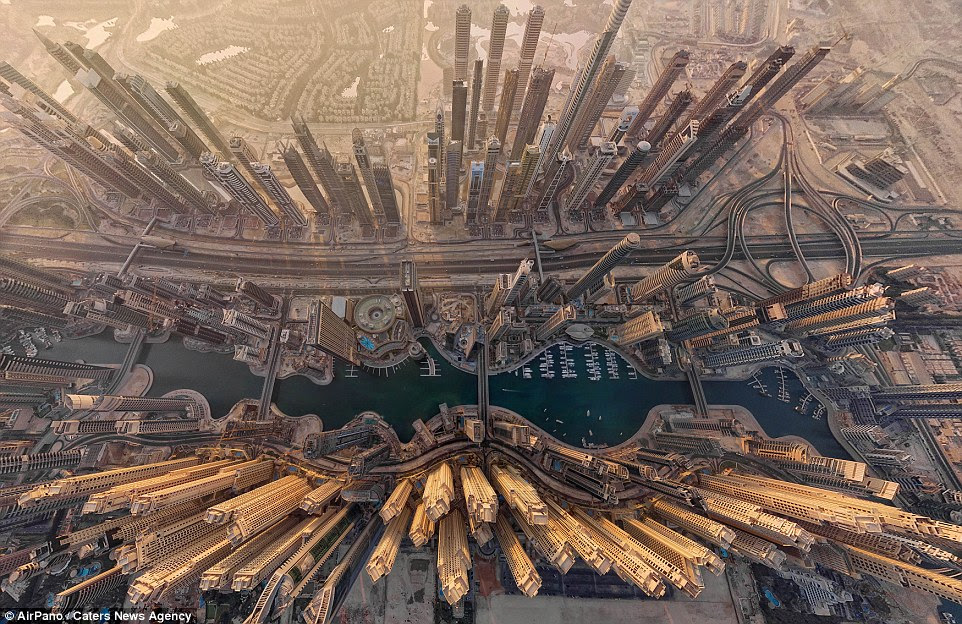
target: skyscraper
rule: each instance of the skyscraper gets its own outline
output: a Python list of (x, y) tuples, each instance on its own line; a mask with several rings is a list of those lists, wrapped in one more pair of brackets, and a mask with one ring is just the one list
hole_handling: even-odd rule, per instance
[(419, 328), (424, 326), (424, 318), (422, 297), (417, 277), (416, 264), (410, 260), (401, 261), (400, 278), (401, 292), (405, 302), (409, 317), (409, 321), (414, 328)]
[(518, 88), (519, 70), (515, 69), (510, 69), (505, 71), (505, 75), (495, 128), (495, 135), (501, 144), (505, 143), (516, 93)]
[(443, 103), (439, 98), (435, 113), (435, 132), (439, 141), (439, 166), (443, 172), (444, 167), (444, 146), (446, 146), (445, 119)]
[(376, 162), (372, 164), (373, 176), (377, 194), (378, 194), (383, 210), (385, 221), (388, 225), (400, 225), (401, 221), (400, 212), (395, 193), (393, 178), (390, 168), (386, 162)]
[(448, 211), (452, 210), (457, 207), (459, 203), (460, 187), (460, 173), (463, 150), (463, 142), (451, 140), (447, 145), (445, 163), (446, 163), (445, 182), (445, 206)]
[(803, 357), (804, 353), (799, 342), (795, 340), (782, 340), (776, 342), (738, 347), (715, 353), (708, 354), (702, 357), (702, 362), (706, 367), (715, 368), (743, 365), (789, 358), (797, 359)]
[(278, 224), (279, 220), (247, 180), (236, 169), (233, 164), (226, 162), (216, 162), (212, 154), (204, 154), (201, 161), (207, 169), (239, 205), (257, 217), (267, 226), (274, 226)]
[(374, 215), (364, 194), (355, 168), (349, 160), (337, 163), (336, 172), (346, 197), (351, 212), (365, 231), (375, 225)]
[(441, 186), (443, 175), (440, 138), (436, 132), (428, 132), (426, 138), (428, 159), (427, 164), (428, 204), (431, 223), (440, 224), (444, 222), (445, 199), (441, 194)]
[(374, 177), (373, 167), (367, 151), (362, 131), (358, 128), (354, 128), (352, 132), (352, 141), (354, 156), (371, 205), (375, 219), (379, 224), (384, 222), (385, 218), (385, 213)]
[(307, 220), (300, 208), (274, 174), (269, 165), (260, 163), (253, 163), (252, 167), (255, 175), (259, 179), (271, 198), (281, 210), (284, 216), (293, 224), (299, 226), (307, 226)]
[(479, 214), (483, 214), (482, 221), (486, 221), (488, 217), (488, 206), (496, 172), (496, 165), (500, 149), (500, 143), (495, 137), (491, 137), (487, 143), (484, 165), (484, 172), (478, 197), (478, 203), (477, 210)]
[(101, 68), (100, 63), (93, 63), (92, 69), (82, 70), (77, 74), (77, 81), (88, 89), (101, 103), (109, 109), (126, 125), (133, 130), (163, 156), (172, 162), (180, 159), (180, 151), (174, 145), (175, 141), (169, 135), (166, 127), (161, 128), (138, 103), (125, 92), (113, 78), (113, 70), (108, 66)]
[(143, 167), (169, 187), (175, 191), (194, 209), (203, 212), (214, 212), (202, 192), (195, 187), (181, 174), (173, 170), (165, 160), (152, 151), (140, 151), (135, 156), (136, 161)]
[(32, 81), (6, 62), (0, 62), (0, 78), (11, 84), (15, 84), (35, 95), (40, 101), (41, 106), (51, 114), (55, 115), (68, 122), (79, 123), (79, 120), (56, 100)]
[[(533, 71), (518, 121), (516, 132), (509, 159), (516, 160), (520, 157), (525, 145), (532, 143), (544, 112), (554, 75), (554, 69), (546, 70), (538, 66)], [(515, 96), (515, 104), (520, 106), (521, 94)]]
[(672, 341), (679, 342), (697, 337), (712, 332), (729, 328), (729, 322), (718, 308), (707, 308), (694, 313), (680, 320), (673, 323), (671, 330), (666, 335)]
[(471, 161), (468, 180), (466, 222), (469, 223), (478, 223), (481, 219), (479, 208), (479, 200), (485, 169), (484, 162)]
[(471, 10), (467, 5), (463, 4), (456, 10), (455, 38), (454, 79), (464, 81), (467, 79), (467, 67), (469, 54), (471, 35)]
[(733, 90), (747, 70), (747, 63), (738, 61), (729, 66), (726, 70), (712, 86), (709, 90), (695, 105), (691, 110), (688, 117), (681, 125), (686, 125), (692, 120), (704, 120), (725, 101), (726, 96)]
[(350, 326), (321, 301), (315, 300), (310, 304), (306, 336), (306, 343), (320, 348), (327, 352), (355, 365), (360, 363), (358, 356), (356, 334)]
[(518, 89), (513, 101), (511, 117), (517, 118), (521, 109), (526, 90), (544, 19), (544, 10), (540, 5), (536, 5), (531, 8), (527, 18), (525, 29), (522, 39), (518, 69)]
[(299, 144), (318, 181), (326, 192), (336, 215), (348, 218), (353, 210), (343, 184), (337, 172), (337, 164), (333, 155), (324, 147), (318, 145), (306, 123), (300, 118), (292, 117), (291, 121)]
[(581, 70), (577, 81), (571, 90), (551, 142), (543, 157), (542, 163), (553, 163), (557, 154), (566, 143), (572, 125), (584, 106), (588, 90), (593, 83), (601, 65), (609, 52), (619, 29), (630, 6), (631, 0), (615, 0), (604, 30), (597, 36), (591, 53)]
[(452, 86), (452, 109), (451, 140), (463, 142), (465, 138), (467, 106), (467, 88), (465, 80), (455, 80)]
[(282, 148), (281, 153), (287, 168), (302, 194), (311, 205), (317, 215), (329, 216), (330, 207), (322, 194), (301, 155), (292, 144), (287, 144)]
[(660, 268), (654, 273), (645, 277), (634, 285), (631, 290), (632, 301), (637, 303), (646, 300), (663, 291), (667, 290), (693, 276), (697, 274), (700, 264), (697, 254), (692, 251), (684, 251), (671, 261)]
[(510, 17), (510, 11), (500, 3), (493, 13), (487, 60), (487, 66), (481, 106), (481, 110), (487, 112), (490, 119), (494, 108), (494, 103), (497, 90), (507, 24)]
[(622, 262), (633, 251), (640, 248), (641, 244), (639, 235), (635, 233), (630, 233), (621, 241), (614, 246), (588, 270), (585, 274), (568, 289), (568, 299), (573, 300), (589, 290), (593, 290), (613, 268)]
[(616, 154), (615, 143), (605, 141), (587, 164), (570, 195), (564, 209), (570, 214), (580, 210), (588, 194), (594, 187), (604, 169)]
[(635, 171), (650, 154), (651, 146), (647, 141), (640, 141), (635, 149), (623, 162), (595, 200), (594, 206), (604, 206), (610, 201), (621, 188), (634, 171)]
[(687, 89), (676, 94), (665, 112), (645, 135), (645, 141), (654, 146), (658, 146), (662, 140), (675, 125), (688, 107), (693, 101), (693, 96), (690, 90)]
[(625, 64), (616, 62), (614, 55), (609, 55), (602, 66), (598, 76), (588, 96), (587, 102), (579, 116), (575, 121), (570, 133), (568, 144), (569, 150), (583, 149), (587, 144), (593, 130), (605, 109), (616, 87), (621, 80), (627, 68)]
[(651, 310), (626, 321), (612, 330), (609, 337), (612, 341), (622, 346), (631, 346), (644, 341), (661, 336), (664, 332), (665, 328), (659, 317)]
[(690, 59), (690, 53), (686, 50), (679, 50), (666, 65), (646, 96), (638, 106), (638, 112), (627, 132), (629, 138), (639, 137), (643, 132), (645, 124), (666, 96), (677, 78), (685, 69)]
[[(537, 208), (537, 212), (545, 213), (550, 208), (551, 202), (555, 200), (555, 197), (562, 178), (565, 174), (567, 167), (572, 162), (572, 154), (566, 149), (557, 155), (554, 168), (549, 170), (550, 176), (547, 181), (541, 197), (538, 202)], [(529, 183), (529, 189), (533, 186), (536, 178), (537, 171)], [(539, 162), (544, 162), (544, 153), (542, 152), (539, 157)]]
[(662, 146), (661, 152), (644, 170), (638, 178), (640, 184), (652, 187), (662, 184), (681, 166), (681, 161), (695, 145), (698, 138), (699, 121), (692, 119), (684, 128)]
[(469, 151), (474, 151), (476, 146), (476, 142), (479, 135), (478, 131), (479, 111), (483, 81), (484, 61), (480, 59), (475, 61), (472, 76), (471, 99), (468, 117), (468, 125), (467, 129), (468, 135), (467, 142), (464, 148)]
[(506, 221), (511, 213), (520, 211), (526, 195), (526, 190), (535, 172), (541, 149), (536, 145), (528, 145), (523, 153), (521, 161), (517, 163), (513, 176), (507, 172), (499, 200), (496, 214), (494, 220), (498, 222)]

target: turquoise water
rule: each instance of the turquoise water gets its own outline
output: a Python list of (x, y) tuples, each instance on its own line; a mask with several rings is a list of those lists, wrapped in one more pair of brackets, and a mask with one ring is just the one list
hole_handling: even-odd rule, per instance
[[(631, 380), (627, 364), (617, 355), (611, 368), (601, 347), (597, 347), (600, 380), (590, 380), (585, 350), (576, 346), (571, 352), (572, 368), (578, 378), (563, 379), (560, 348), (552, 350), (554, 379), (542, 378), (538, 358), (529, 365), (532, 377), (525, 379), (522, 371), (501, 374), (490, 378), (491, 403), (516, 411), (565, 442), (580, 446), (582, 438), (591, 443), (615, 444), (633, 435), (651, 408), (660, 404), (689, 404), (692, 400), (688, 382), (650, 380), (640, 375)], [(321, 387), (300, 376), (276, 382), (274, 400), (281, 410), (294, 417), (314, 412), (323, 419), (325, 428), (338, 428), (362, 411), (373, 410), (383, 415), (405, 441), (413, 435), (412, 422), (418, 418), (426, 420), (437, 413), (440, 402), (452, 405), (477, 403), (477, 378), (448, 365), (428, 343), (424, 344), (437, 362), (439, 377), (422, 377), (422, 363), (409, 360), (393, 371), (372, 372), (361, 369), (352, 372), (342, 363), (337, 363), (334, 382)], [(139, 361), (153, 368), (156, 380), (149, 394), (153, 397), (178, 388), (193, 388), (208, 397), (214, 415), (223, 414), (239, 399), (259, 397), (263, 380), (227, 355), (199, 353), (185, 349), (178, 340), (146, 346)], [(708, 403), (743, 405), (751, 411), (769, 436), (794, 434), (806, 438), (824, 455), (848, 457), (831, 435), (825, 420), (817, 420), (793, 410), (803, 392), (800, 382), (789, 372), (787, 387), (793, 399), (788, 403), (762, 396), (744, 382), (704, 382)], [(56, 344), (40, 356), (58, 359), (83, 358), (91, 362), (121, 362), (127, 346), (114, 342), (109, 331), (97, 336)], [(761, 377), (773, 395), (779, 386), (773, 369), (766, 369)]]

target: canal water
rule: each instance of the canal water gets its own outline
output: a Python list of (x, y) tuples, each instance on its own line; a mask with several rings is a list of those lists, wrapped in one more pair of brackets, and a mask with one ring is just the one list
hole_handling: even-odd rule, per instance
[[(497, 375), (490, 379), (491, 403), (516, 411), (561, 440), (574, 445), (589, 443), (617, 444), (635, 433), (652, 407), (659, 404), (689, 404), (693, 401), (687, 382), (655, 381), (633, 373), (627, 363), (615, 354), (607, 357), (602, 346), (590, 350), (575, 346), (565, 353), (557, 346), (516, 372)], [(425, 363), (409, 360), (392, 371), (371, 372), (337, 363), (334, 382), (322, 387), (301, 376), (276, 381), (274, 401), (287, 415), (318, 414), (327, 429), (340, 427), (362, 411), (373, 409), (393, 425), (403, 441), (413, 436), (412, 422), (418, 418), (426, 420), (438, 412), (438, 404), (471, 404), (477, 401), (477, 378), (452, 367), (425, 341), (429, 355), (436, 363), (437, 376), (429, 376)], [(181, 387), (199, 391), (209, 400), (213, 415), (225, 414), (239, 399), (259, 397), (264, 379), (251, 374), (246, 366), (223, 354), (205, 354), (185, 349), (177, 339), (145, 346), (139, 361), (154, 370), (155, 379), (149, 395), (156, 396)], [(795, 410), (805, 391), (791, 372), (787, 372), (786, 388), (791, 398), (786, 402), (778, 400), (779, 381), (774, 368), (766, 368), (759, 377), (771, 396), (763, 396), (745, 382), (704, 382), (708, 403), (746, 406), (769, 436), (798, 435), (808, 440), (825, 456), (848, 457), (828, 430), (827, 422), (811, 415), (818, 402), (812, 401), (805, 415)], [(58, 343), (38, 356), (66, 360), (81, 359), (93, 363), (121, 363), (128, 347), (113, 341), (110, 331), (97, 336)]]

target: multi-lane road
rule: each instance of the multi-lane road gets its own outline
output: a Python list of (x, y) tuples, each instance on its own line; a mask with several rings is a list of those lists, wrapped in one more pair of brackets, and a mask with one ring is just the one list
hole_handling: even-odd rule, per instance
[[(334, 278), (393, 277), (398, 273), (400, 261), (408, 258), (417, 261), (419, 276), (441, 277), (453, 274), (485, 275), (513, 271), (522, 258), (534, 255), (529, 242), (503, 241), (499, 249), (494, 246), (434, 246), (403, 249), (373, 248), (367, 252), (350, 254), (322, 248), (292, 247), (264, 247), (235, 252), (224, 248), (196, 250), (187, 253), (144, 248), (137, 261), (148, 266), (179, 270), (196, 270), (271, 277), (298, 277), (310, 282)], [(20, 257), (45, 261), (122, 266), (131, 247), (107, 239), (76, 241), (0, 231), (0, 249)], [(865, 258), (891, 259), (962, 254), (962, 238), (947, 233), (895, 232), (891, 233), (866, 233), (859, 238)], [(744, 250), (732, 249), (727, 236), (706, 236), (698, 237), (665, 235), (646, 239), (652, 246), (635, 253), (625, 264), (632, 266), (658, 266), (674, 258), (682, 249), (697, 251), (703, 263), (720, 264), (746, 258)], [(586, 242), (541, 258), (546, 272), (584, 269), (594, 263), (610, 241), (623, 235), (615, 232), (613, 238), (585, 235)], [(802, 234), (797, 237), (799, 246), (807, 259), (846, 259), (846, 250), (836, 236), (829, 234)], [(795, 255), (791, 242), (781, 234), (743, 237), (753, 259), (794, 259)]]

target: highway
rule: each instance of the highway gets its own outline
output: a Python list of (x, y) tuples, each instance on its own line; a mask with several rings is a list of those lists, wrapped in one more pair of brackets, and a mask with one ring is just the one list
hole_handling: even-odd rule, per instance
[[(322, 278), (388, 277), (392, 280), (398, 274), (400, 261), (406, 257), (417, 261), (420, 275), (437, 277), (453, 274), (490, 275), (514, 270), (519, 260), (532, 254), (527, 244), (510, 254), (506, 249), (493, 258), (490, 252), (470, 253), (474, 250), (433, 252), (413, 252), (402, 257), (396, 254), (372, 255), (365, 258), (324, 257), (307, 251), (294, 255), (238, 253), (222, 251), (195, 252), (187, 255), (146, 248), (141, 254), (140, 262), (151, 267), (213, 271), (234, 275), (280, 277), (297, 277), (309, 282)], [(731, 236), (728, 240), (708, 236), (696, 238), (686, 236), (666, 237), (658, 247), (643, 249), (627, 260), (627, 266), (659, 266), (673, 259), (681, 250), (692, 249), (698, 253), (703, 262), (715, 264), (714, 272), (723, 269), (730, 261), (749, 258), (762, 259), (788, 259), (794, 257), (793, 247), (783, 234), (746, 237)], [(72, 263), (83, 262), (121, 266), (128, 255), (129, 248), (107, 243), (82, 243), (60, 240), (55, 243), (45, 238), (0, 232), (0, 246), (5, 252), (27, 259)], [(865, 233), (861, 241), (861, 252), (865, 257), (890, 259), (962, 254), (962, 238), (930, 232)], [(850, 253), (835, 236), (828, 234), (799, 235), (799, 246), (808, 259), (850, 259)], [(596, 262), (599, 252), (572, 249), (543, 257), (544, 269), (549, 272), (586, 268)], [(742, 199), (742, 210), (735, 213), (729, 230), (743, 228), (747, 205)], [(742, 241), (742, 251), (735, 249), (738, 238)]]

